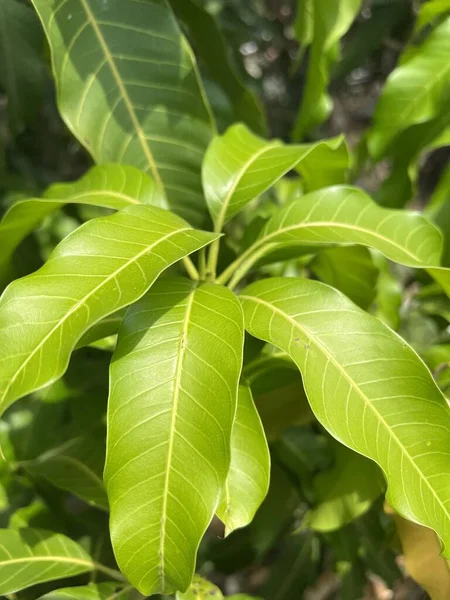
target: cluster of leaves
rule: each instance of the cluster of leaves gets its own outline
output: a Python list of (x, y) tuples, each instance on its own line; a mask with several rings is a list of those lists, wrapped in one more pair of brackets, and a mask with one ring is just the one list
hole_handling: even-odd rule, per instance
[[(218, 587), (193, 574), (247, 573), (270, 562), (269, 575), (244, 589), (268, 600), (292, 598), (313, 584), (327, 561), (338, 576), (340, 598), (358, 599), (369, 575), (379, 575), (389, 586), (400, 576), (392, 540), (392, 520), (383, 513), (383, 495), (396, 516), (409, 570), (437, 600), (446, 598), (450, 587), (445, 556), (450, 556), (450, 415), (446, 394), (449, 388), (450, 251), (448, 166), (422, 213), (404, 208), (414, 196), (423, 155), (450, 143), (450, 3), (432, 0), (421, 7), (409, 40), (382, 91), (371, 125), (353, 153), (343, 136), (321, 139), (317, 132), (333, 111), (329, 85), (339, 61), (340, 42), (361, 11), (361, 0), (298, 0), (294, 30), (300, 51), (294, 66), (306, 72), (302, 100), (290, 143), (266, 139), (267, 126), (261, 102), (241, 76), (211, 7), (194, 0), (33, 0), (33, 7), (18, 0), (0, 0), (0, 84), (7, 101), (7, 125), (1, 162), (5, 209), (0, 225), (0, 413), (0, 596), (21, 599), (131, 600), (161, 593), (182, 600), (225, 597)], [(47, 186), (17, 179), (18, 145), (38, 113), (46, 81), (44, 34), (48, 40), (60, 114), (71, 133), (96, 163), (79, 180)], [(363, 189), (364, 175), (383, 161), (392, 167), (373, 199)], [(432, 581), (416, 569), (417, 539), (431, 547)], [(20, 52), (13, 50), (15, 35), (27, 40)], [(250, 599), (241, 593), (227, 598)]]

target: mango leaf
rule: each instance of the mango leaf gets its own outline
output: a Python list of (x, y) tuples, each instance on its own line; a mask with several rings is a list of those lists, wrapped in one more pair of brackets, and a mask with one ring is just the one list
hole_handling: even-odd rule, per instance
[[(215, 137), (208, 149), (203, 165), (203, 182), (208, 208), (218, 231), (249, 202), (257, 197), (269, 188), (286, 173), (295, 168), (306, 175), (305, 181), (313, 186), (326, 184), (325, 178), (330, 177), (328, 170), (330, 160), (334, 167), (333, 176), (337, 178), (333, 183), (344, 183), (349, 165), (348, 154), (343, 137), (313, 144), (297, 145), (285, 145), (277, 140), (269, 142), (253, 134), (241, 123), (229, 128), (224, 135)], [(339, 155), (338, 166), (334, 165), (330, 158), (335, 153)], [(344, 160), (341, 152), (345, 154)]]
[(303, 45), (310, 43), (311, 47), (306, 82), (306, 88), (303, 94), (301, 107), (296, 122), (293, 134), (294, 141), (298, 141), (307, 133), (326, 119), (332, 111), (332, 102), (326, 91), (329, 81), (331, 68), (338, 54), (338, 44), (340, 39), (349, 29), (361, 6), (361, 0), (337, 0), (331, 3), (326, 0), (314, 0), (310, 2), (306, 0), (299, 0), (300, 12), (306, 19), (303, 27), (296, 26), (296, 31), (300, 36), (299, 42)]
[(181, 278), (161, 279), (141, 301), (131, 307), (121, 328), (111, 368), (111, 388), (108, 413), (108, 435), (105, 480), (111, 511), (111, 536), (118, 564), (132, 584), (145, 595), (185, 590), (192, 579), (198, 545), (217, 507), (230, 466), (230, 437), (236, 410), (238, 380), (242, 364), (243, 322), (239, 302), (228, 289), (212, 284), (196, 284)]
[(348, 447), (373, 460), (381, 467), (388, 482), (388, 501), (403, 517), (434, 529), (448, 550), (450, 539), (450, 515), (447, 503), (450, 491), (450, 481), (447, 455), (450, 451), (450, 413), (447, 403), (428, 370), (409, 346), (386, 326), (354, 305), (339, 292), (318, 282), (297, 279), (276, 278), (251, 284), (241, 296), (247, 330), (252, 335), (276, 345), (289, 354), (302, 372), (306, 393), (316, 417), (333, 437)]
[(164, 207), (163, 202), (152, 179), (144, 173), (133, 167), (117, 165), (103, 165), (92, 168), (88, 173), (75, 183), (53, 185), (47, 191), (44, 198), (29, 198), (16, 202), (5, 214), (0, 223), (0, 234), (2, 241), (2, 251), (0, 259), (0, 275), (18, 244), (38, 226), (41, 221), (51, 213), (69, 203), (76, 203), (93, 205), (118, 210), (134, 204), (144, 203)]
[(187, 591), (183, 593), (177, 591), (176, 600), (208, 600), (212, 597), (217, 600), (223, 600), (224, 596), (218, 587), (198, 575), (195, 575)]
[(239, 527), (243, 527), (250, 523), (266, 495), (269, 487), (270, 461), (270, 456), (263, 427), (254, 403), (250, 387), (241, 382), (238, 393), (237, 410), (231, 437), (231, 463), (222, 497), (217, 512), (220, 519), (224, 522), (226, 536)]
[(102, 427), (99, 427), (88, 436), (81, 437), (70, 440), (58, 447), (50, 450), (33, 460), (21, 464), (32, 476), (44, 478), (57, 487), (70, 492), (96, 507), (108, 510), (108, 503), (102, 479), (102, 475), (105, 459), (105, 435)]
[(341, 445), (336, 445), (335, 460), (333, 467), (329, 470), (319, 473), (314, 479), (313, 484), (316, 497), (316, 506), (306, 514), (302, 526), (321, 532), (327, 532), (339, 529), (368, 511), (376, 499), (381, 495), (384, 485), (382, 476), (375, 463)]
[(396, 68), (388, 79), (374, 114), (374, 123), (368, 135), (368, 146), (371, 156), (376, 159), (380, 158), (386, 153), (398, 134), (412, 125), (427, 122), (434, 118), (448, 102), (450, 90), (450, 65), (447, 59), (450, 52), (450, 16), (445, 21), (434, 29), (426, 39), (418, 52), (413, 54), (411, 58)]
[(0, 529), (0, 595), (13, 593), (39, 583), (70, 577), (93, 570), (95, 566), (92, 560), (82, 547), (65, 536), (48, 531), (36, 529), (22, 529), (18, 531)]
[(209, 242), (213, 238), (212, 234), (193, 230), (182, 219), (163, 209), (147, 206), (133, 206), (110, 216), (95, 219), (83, 225), (61, 242), (45, 265), (36, 273), (14, 282), (5, 291), (0, 302), (0, 353), (3, 363), (0, 379), (0, 411), (4, 410), (17, 399), (58, 379), (66, 370), (70, 354), (83, 333), (102, 318), (133, 302), (145, 293), (159, 274), (170, 265)]
[(392, 260), (408, 266), (418, 267), (439, 264), (442, 243), (441, 234), (435, 227), (418, 213), (397, 211), (380, 208), (360, 189), (347, 186), (336, 186), (311, 193), (281, 209), (267, 224), (251, 251), (251, 253), (265, 245), (274, 244), (294, 245), (299, 244), (357, 244), (373, 247)]
[(403, 550), (404, 563), (408, 574), (420, 584), (433, 600), (446, 600), (450, 595), (450, 563), (441, 556), (441, 547), (435, 533), (427, 528), (402, 518), (388, 509), (387, 513), (392, 513), (396, 524)]
[(192, 41), (198, 54), (201, 58), (209, 73), (226, 95), (233, 108), (234, 114), (234, 121), (241, 121), (245, 123), (255, 132), (263, 135), (268, 132), (263, 107), (257, 96), (243, 83), (229, 57), (229, 49), (215, 18), (196, 0), (168, 0), (178, 19), (187, 26)]
[(419, 13), (416, 20), (414, 31), (414, 33), (419, 33), (424, 27), (429, 25), (436, 20), (450, 12), (450, 0), (431, 0), (420, 6)]
[(81, 337), (76, 346), (75, 349), (77, 349), (94, 344), (94, 343), (114, 335), (118, 333), (121, 324), (125, 315), (125, 310), (123, 309), (112, 314), (104, 318), (92, 327)]
[[(0, 0), (0, 54), (3, 58), (0, 62), (0, 88), (6, 93), (8, 101), (7, 108), (7, 114), (10, 128), (13, 134), (18, 134), (35, 115), (40, 103), (44, 78), (44, 71), (43, 64), (40, 59), (44, 44), (44, 40), (39, 22), (32, 10), (27, 5), (15, 0)], [(16, 41), (21, 40), (20, 53), (16, 48)]]
[(51, 592), (40, 597), (38, 600), (123, 600), (131, 600), (132, 598), (129, 588), (124, 590), (119, 587), (117, 583), (111, 582), (107, 582), (96, 585), (91, 583), (87, 586), (80, 586), (60, 589)]
[(109, 0), (105, 3), (94, 0), (33, 0), (34, 5), (41, 19), (50, 44), (60, 111), (70, 130), (88, 150), (97, 163), (115, 162), (132, 165), (150, 174), (164, 193), (171, 208), (194, 224), (200, 224), (204, 219), (204, 202), (201, 190), (200, 174), (202, 158), (214, 129), (193, 54), (166, 0), (149, 0), (143, 3), (132, 0)]
[(323, 282), (328, 284), (342, 292), (361, 308), (366, 309), (370, 306), (376, 295), (376, 285), (378, 277), (378, 270), (374, 264), (369, 249), (362, 247), (343, 247), (320, 251), (309, 265), (313, 273)]

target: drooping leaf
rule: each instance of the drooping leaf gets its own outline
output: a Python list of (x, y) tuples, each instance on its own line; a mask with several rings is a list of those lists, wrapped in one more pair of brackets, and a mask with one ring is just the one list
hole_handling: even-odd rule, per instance
[(38, 600), (123, 600), (132, 600), (131, 591), (123, 590), (123, 586), (118, 586), (117, 582), (108, 582), (95, 585), (96, 584), (90, 584), (87, 586), (80, 586), (67, 588), (63, 588), (51, 592), (40, 597)]
[(92, 560), (82, 547), (65, 536), (44, 530), (34, 529), (22, 529), (18, 531), (1, 529), (0, 534), (0, 594), (4, 595), (16, 592), (36, 584), (69, 577), (90, 571), (95, 568)]
[(29, 198), (16, 202), (6, 213), (0, 223), (0, 234), (2, 241), (2, 252), (0, 258), (0, 276), (10, 258), (12, 253), (25, 236), (32, 232), (46, 216), (69, 203), (76, 203), (93, 205), (118, 210), (134, 204), (144, 203), (164, 207), (163, 202), (151, 178), (134, 167), (115, 165), (103, 165), (92, 168), (88, 173), (75, 183), (53, 185), (47, 191), (44, 198)]
[(362, 247), (343, 247), (320, 251), (309, 265), (313, 273), (322, 281), (342, 292), (360, 307), (366, 309), (370, 306), (376, 295), (376, 285), (378, 277), (378, 270), (374, 264), (369, 249)]
[(374, 116), (374, 123), (368, 137), (368, 147), (373, 158), (379, 159), (386, 153), (398, 134), (410, 126), (428, 121), (436, 116), (449, 100), (450, 86), (450, 66), (447, 58), (450, 52), (450, 16), (440, 25), (435, 28), (425, 40), (419, 52), (413, 54), (411, 58), (396, 68), (390, 76), (385, 86)]
[(290, 246), (298, 244), (358, 244), (375, 248), (391, 260), (410, 266), (417, 267), (439, 264), (442, 244), (441, 234), (431, 223), (417, 213), (384, 209), (375, 204), (361, 189), (345, 186), (336, 186), (313, 192), (279, 210), (267, 224), (252, 249), (254, 251), (266, 245), (270, 249), (273, 244)]
[(231, 61), (225, 40), (215, 18), (196, 0), (168, 0), (175, 14), (187, 27), (196, 50), (207, 68), (210, 75), (227, 96), (233, 108), (234, 114), (234, 121), (241, 121), (247, 124), (256, 133), (265, 134), (267, 130), (263, 108), (257, 96), (243, 83)]
[(102, 479), (105, 456), (105, 435), (102, 427), (99, 427), (88, 436), (81, 437), (70, 440), (58, 447), (48, 451), (31, 461), (27, 461), (23, 465), (32, 476), (44, 478), (57, 487), (70, 492), (94, 506), (108, 510), (108, 503)]
[(293, 137), (295, 141), (299, 141), (303, 136), (326, 119), (332, 110), (332, 102), (327, 92), (331, 67), (335, 61), (339, 51), (338, 46), (339, 40), (349, 29), (361, 6), (361, 0), (337, 0), (331, 3), (326, 0), (299, 0), (300, 12), (305, 18), (303, 27), (296, 26), (296, 32), (301, 34), (299, 41), (303, 46), (306, 42), (311, 44), (306, 83), (306, 87), (303, 94), (301, 108), (294, 128)]
[(263, 427), (254, 403), (250, 387), (245, 383), (241, 383), (239, 387), (236, 415), (231, 436), (231, 463), (222, 497), (217, 512), (220, 519), (224, 522), (226, 535), (238, 528), (243, 527), (251, 522), (257, 510), (266, 496), (269, 486), (270, 462), (270, 455)]
[[(8, 101), (7, 108), (7, 114), (10, 128), (13, 134), (18, 134), (35, 115), (41, 98), (44, 76), (43, 64), (40, 59), (44, 44), (42, 32), (38, 19), (29, 6), (17, 0), (0, 0), (0, 54), (2, 58), (0, 62), (0, 88), (6, 93)], [(17, 48), (17, 40), (21, 40), (19, 52)]]
[(133, 302), (145, 293), (158, 275), (170, 265), (209, 242), (214, 236), (208, 233), (196, 231), (180, 218), (162, 209), (148, 206), (133, 206), (110, 216), (92, 220), (79, 228), (58, 246), (47, 263), (36, 273), (14, 282), (7, 288), (0, 302), (0, 353), (3, 363), (0, 379), (0, 410), (4, 411), (16, 399), (57, 379), (66, 370), (70, 354), (83, 333), (104, 317)]
[(306, 514), (304, 524), (305, 526), (319, 532), (327, 532), (339, 529), (368, 511), (374, 502), (381, 494), (383, 490), (383, 479), (379, 470), (375, 463), (354, 452), (349, 451), (345, 446), (336, 445), (335, 462), (330, 470), (319, 473), (315, 478), (313, 483), (316, 496), (316, 506)]
[(358, 308), (336, 290), (310, 280), (276, 278), (251, 284), (241, 297), (247, 330), (253, 335), (276, 345), (289, 354), (302, 372), (306, 392), (316, 417), (333, 436), (348, 447), (374, 460), (381, 467), (388, 482), (388, 498), (391, 505), (405, 517), (436, 530), (447, 550), (450, 539), (450, 513), (447, 505), (450, 481), (447, 456), (449, 452), (450, 411), (446, 402), (428, 370), (407, 344), (376, 319)]
[(183, 593), (177, 591), (176, 600), (208, 600), (212, 597), (217, 600), (223, 600), (224, 596), (218, 587), (201, 577), (197, 575), (194, 578), (187, 591)]
[(242, 362), (243, 324), (239, 302), (228, 289), (212, 284), (196, 284), (181, 278), (161, 279), (141, 301), (131, 307), (121, 329), (111, 368), (111, 388), (109, 405), (107, 457), (105, 479), (111, 510), (111, 536), (118, 564), (131, 582), (144, 594), (165, 593), (186, 589), (192, 578), (198, 544), (217, 507), (229, 469), (231, 431), (236, 410), (237, 388)]
[[(302, 145), (285, 145), (277, 140), (269, 142), (253, 134), (242, 124), (231, 126), (224, 135), (215, 137), (208, 149), (203, 166), (203, 182), (207, 204), (217, 230), (221, 229), (223, 225), (235, 215), (249, 202), (264, 192), (285, 174), (294, 168), (305, 174), (305, 182), (313, 187), (326, 185), (330, 177), (335, 178), (333, 183), (344, 183), (349, 165), (348, 153), (343, 138)], [(334, 170), (328, 171), (331, 154), (336, 154), (339, 159), (337, 165), (331, 161)]]
[(109, 0), (102, 2), (95, 0), (33, 0), (49, 40), (61, 114), (72, 132), (89, 151), (97, 163), (115, 162), (132, 165), (150, 174), (167, 197), (170, 207), (191, 222), (197, 225), (204, 221), (204, 202), (201, 191), (200, 169), (203, 155), (214, 129), (193, 54), (166, 0)]

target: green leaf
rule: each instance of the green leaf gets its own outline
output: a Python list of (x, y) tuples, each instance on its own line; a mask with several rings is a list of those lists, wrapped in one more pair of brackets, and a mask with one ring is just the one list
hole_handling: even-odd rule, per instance
[(94, 0), (33, 0), (50, 43), (60, 111), (69, 128), (99, 164), (113, 162), (132, 165), (150, 174), (167, 197), (170, 207), (192, 223), (199, 224), (204, 221), (204, 200), (202, 195), (200, 174), (202, 158), (214, 129), (193, 54), (166, 0), (109, 0), (105, 3)]
[(450, 53), (450, 16), (440, 25), (434, 29), (426, 39), (418, 52), (413, 54), (411, 58), (396, 68), (390, 76), (385, 86), (374, 115), (374, 123), (368, 137), (368, 148), (373, 158), (379, 159), (386, 153), (398, 134), (412, 125), (426, 122), (434, 118), (448, 102), (450, 87), (450, 65), (447, 58)]
[(384, 485), (382, 476), (375, 463), (341, 445), (336, 445), (335, 460), (333, 467), (329, 470), (318, 474), (315, 478), (313, 483), (316, 496), (316, 506), (305, 515), (304, 526), (320, 532), (329, 532), (339, 529), (368, 511), (376, 499), (381, 495)]
[[(203, 182), (207, 204), (217, 231), (247, 204), (269, 188), (286, 173), (295, 168), (305, 176), (305, 183), (313, 187), (326, 185), (331, 177), (336, 178), (333, 183), (344, 183), (349, 165), (348, 153), (343, 137), (311, 144), (299, 145), (286, 145), (277, 140), (268, 142), (252, 133), (241, 123), (229, 128), (224, 135), (215, 137), (208, 149), (203, 166)], [(334, 154), (338, 159), (337, 164), (333, 163)], [(333, 170), (329, 172), (330, 163)]]
[(450, 10), (450, 0), (429, 0), (429, 1), (420, 6), (419, 13), (416, 20), (414, 32), (417, 33), (421, 31), (424, 27), (429, 25), (441, 17), (445, 16)]
[(94, 343), (114, 335), (118, 333), (121, 324), (125, 315), (125, 310), (120, 310), (104, 318), (92, 327), (81, 337), (76, 346), (75, 349), (77, 349), (94, 344)]
[(117, 165), (103, 165), (92, 168), (88, 173), (75, 183), (53, 185), (47, 191), (44, 198), (29, 198), (16, 202), (6, 213), (0, 223), (0, 236), (2, 240), (2, 251), (0, 259), (0, 275), (9, 261), (12, 253), (25, 236), (32, 232), (46, 216), (69, 203), (76, 203), (93, 205), (118, 210), (138, 203), (151, 204), (164, 208), (163, 201), (152, 179), (144, 173), (133, 167)]
[(363, 309), (367, 309), (373, 301), (376, 295), (376, 287), (378, 276), (378, 270), (374, 264), (369, 249), (362, 247), (343, 247), (320, 251), (309, 265), (313, 273), (322, 281), (342, 292), (354, 302)]
[(176, 596), (176, 600), (208, 600), (212, 597), (217, 600), (223, 600), (224, 597), (219, 588), (208, 581), (197, 575), (195, 575), (190, 585), (188, 590), (184, 593), (177, 592)]
[[(327, 0), (314, 0), (310, 3), (306, 0), (299, 0), (301, 15), (306, 11), (310, 13), (303, 28), (296, 27), (296, 32), (301, 34), (299, 41), (303, 46), (306, 42), (311, 44), (311, 48), (306, 81), (306, 88), (303, 94), (301, 108), (294, 128), (293, 137), (295, 141), (299, 140), (307, 133), (326, 119), (332, 111), (332, 102), (326, 91), (330, 77), (330, 71), (338, 53), (338, 44), (340, 39), (349, 29), (361, 6), (361, 0), (337, 0), (331, 3)], [(309, 6), (301, 7), (306, 2)]]
[(126, 590), (122, 590), (119, 588), (117, 583), (111, 582), (97, 584), (90, 584), (87, 586), (82, 586), (58, 589), (40, 597), (38, 600), (66, 600), (70, 599), (77, 600), (131, 600), (131, 594)]
[(39, 583), (70, 577), (93, 570), (95, 566), (92, 560), (82, 547), (70, 539), (60, 534), (38, 529), (22, 529), (18, 531), (0, 529), (0, 595), (13, 593)]
[(450, 515), (447, 503), (450, 491), (450, 480), (447, 456), (450, 451), (450, 412), (447, 404), (428, 370), (409, 346), (386, 326), (354, 305), (339, 292), (318, 282), (296, 279), (275, 278), (251, 284), (241, 297), (247, 330), (254, 336), (274, 344), (289, 354), (301, 370), (308, 399), (317, 418), (333, 437), (348, 447), (373, 460), (382, 468), (388, 483), (388, 501), (402, 516), (436, 530), (448, 551), (450, 540)]
[[(36, 16), (28, 6), (16, 0), (0, 0), (0, 54), (2, 58), (0, 62), (0, 87), (7, 95), (7, 114), (11, 132), (18, 135), (29, 121), (34, 118), (40, 103), (44, 78), (44, 68), (39, 58), (44, 46), (44, 41), (41, 28)], [(21, 41), (19, 51), (17, 47), (17, 40)]]
[(239, 302), (228, 289), (212, 284), (196, 284), (181, 278), (161, 279), (141, 301), (131, 307), (121, 329), (111, 368), (111, 388), (109, 404), (107, 456), (105, 479), (111, 510), (111, 536), (118, 564), (132, 584), (145, 595), (185, 590), (192, 579), (198, 545), (216, 509), (227, 477), (230, 461), (230, 437), (236, 409), (237, 387), (242, 363), (243, 323)]
[(107, 217), (95, 219), (83, 225), (61, 242), (45, 265), (36, 273), (14, 282), (5, 291), (0, 302), (0, 357), (4, 360), (0, 378), (0, 411), (4, 410), (17, 399), (59, 378), (66, 370), (70, 354), (83, 333), (104, 317), (133, 302), (145, 293), (159, 274), (170, 265), (212, 240), (216, 236), (191, 229), (185, 221), (162, 209), (148, 206), (134, 206)]
[(239, 387), (236, 417), (234, 422), (231, 439), (231, 463), (224, 490), (217, 512), (220, 519), (224, 522), (226, 535), (238, 528), (243, 527), (250, 523), (266, 495), (269, 487), (270, 461), (270, 456), (263, 427), (254, 403), (250, 387), (242, 382)]
[(300, 244), (359, 244), (377, 249), (389, 259), (408, 266), (419, 267), (439, 264), (442, 243), (441, 234), (435, 227), (418, 213), (397, 211), (384, 209), (375, 204), (361, 189), (344, 186), (336, 186), (314, 192), (284, 207), (271, 218), (251, 251), (266, 245), (279, 244), (291, 245)]
[(229, 49), (215, 18), (195, 0), (168, 0), (178, 19), (187, 26), (190, 36), (198, 53), (211, 76), (225, 93), (233, 108), (235, 121), (244, 121), (255, 133), (266, 134), (267, 128), (263, 107), (257, 96), (243, 83), (230, 59)]
[(90, 435), (69, 440), (60, 446), (50, 450), (33, 460), (23, 463), (24, 468), (33, 476), (44, 478), (57, 487), (70, 492), (96, 507), (108, 510), (108, 502), (102, 479), (102, 475), (105, 459), (105, 437), (103, 428), (99, 427)]

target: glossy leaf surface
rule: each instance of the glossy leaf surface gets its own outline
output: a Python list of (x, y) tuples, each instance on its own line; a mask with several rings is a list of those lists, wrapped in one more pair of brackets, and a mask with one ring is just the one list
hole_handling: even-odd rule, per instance
[(2, 241), (2, 252), (0, 258), (0, 273), (10, 258), (12, 253), (19, 243), (41, 223), (44, 218), (56, 210), (69, 203), (77, 203), (98, 206), (116, 210), (122, 209), (134, 204), (144, 203), (164, 207), (164, 202), (153, 181), (150, 177), (133, 167), (117, 165), (101, 165), (93, 168), (77, 182), (68, 184), (55, 184), (48, 189), (44, 198), (30, 198), (18, 201), (7, 211), (0, 223), (0, 234)]
[(214, 130), (193, 54), (166, 0), (107, 0), (33, 0), (42, 22), (51, 46), (53, 67), (57, 85), (60, 111), (70, 129), (91, 154), (97, 163), (115, 162), (132, 165), (150, 174), (164, 192), (172, 209), (194, 224), (203, 222), (204, 203), (201, 192), (200, 170), (202, 157)]
[(420, 50), (415, 52), (411, 58), (396, 68), (390, 76), (385, 86), (374, 116), (374, 124), (369, 134), (368, 144), (371, 155), (377, 159), (385, 154), (397, 135), (409, 126), (431, 120), (448, 103), (450, 86), (450, 65), (448, 59), (450, 52), (450, 16), (444, 22), (435, 28), (425, 40)]
[(14, 282), (5, 291), (0, 302), (0, 357), (3, 363), (0, 379), (0, 410), (4, 411), (14, 400), (55, 380), (66, 370), (70, 354), (82, 334), (104, 317), (133, 302), (144, 294), (159, 274), (167, 267), (210, 241), (213, 234), (195, 231), (180, 218), (162, 209), (148, 206), (134, 206), (107, 217), (95, 219), (80, 227), (57, 247), (47, 263), (36, 273)]
[(243, 527), (251, 522), (257, 510), (266, 496), (269, 487), (270, 465), (270, 457), (265, 434), (260, 418), (254, 403), (250, 387), (242, 382), (239, 387), (236, 417), (234, 422), (231, 439), (231, 463), (224, 490), (217, 513), (220, 519), (224, 522), (227, 535), (237, 528)]
[(388, 482), (388, 498), (391, 505), (406, 518), (430, 527), (437, 532), (448, 552), (450, 540), (450, 514), (447, 503), (450, 492), (450, 480), (447, 456), (449, 452), (450, 411), (430, 372), (406, 343), (375, 318), (363, 312), (337, 291), (317, 282), (295, 279), (276, 278), (254, 283), (243, 292), (242, 299), (247, 330), (253, 335), (270, 342), (287, 352), (301, 370), (307, 395), (316, 417), (334, 437), (352, 449), (376, 461), (382, 469)]
[[(340, 158), (338, 167), (334, 166), (338, 178), (334, 183), (344, 182), (348, 166), (348, 154), (342, 138), (312, 144), (298, 145), (285, 145), (276, 140), (269, 142), (253, 134), (242, 124), (231, 126), (223, 136), (217, 136), (208, 148), (203, 166), (203, 185), (209, 210), (218, 230), (247, 204), (265, 191), (290, 170), (295, 168), (301, 172), (305, 169), (306, 183), (309, 176), (314, 185), (318, 183), (318, 178), (327, 177), (327, 162), (321, 163), (322, 153), (329, 159), (330, 152), (336, 152)], [(347, 160), (342, 161), (342, 150), (346, 154)], [(308, 164), (308, 158), (314, 161)]]
[(94, 566), (91, 558), (77, 543), (62, 535), (38, 529), (22, 529), (18, 531), (0, 529), (0, 595), (9, 594), (42, 582), (69, 577), (92, 570)]
[(121, 329), (111, 368), (111, 387), (109, 404), (107, 457), (105, 479), (111, 510), (111, 536), (118, 564), (129, 580), (144, 594), (185, 590), (192, 579), (198, 545), (218, 505), (229, 469), (231, 432), (236, 410), (237, 390), (242, 361), (243, 321), (239, 302), (228, 289), (212, 284), (197, 285), (182, 278), (161, 279), (141, 301), (131, 307)]

